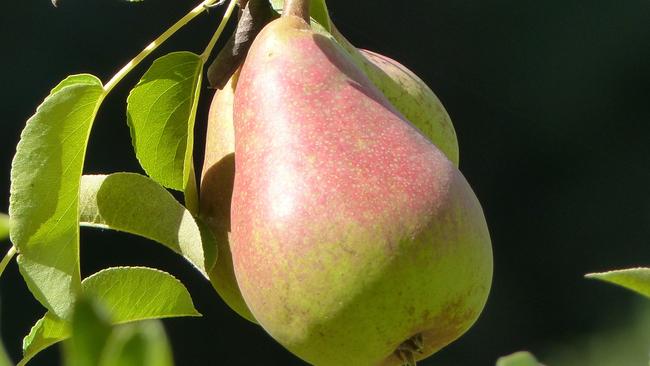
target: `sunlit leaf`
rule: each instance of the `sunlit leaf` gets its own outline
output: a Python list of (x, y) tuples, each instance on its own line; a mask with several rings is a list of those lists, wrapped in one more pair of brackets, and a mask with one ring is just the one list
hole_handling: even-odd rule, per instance
[[(84, 296), (89, 296), (94, 298), (107, 309), (113, 323), (118, 324), (143, 320), (187, 316), (200, 316), (193, 304), (189, 293), (183, 284), (169, 274), (158, 270), (142, 267), (117, 267), (101, 271), (85, 279), (82, 284)], [(25, 365), (28, 361), (41, 351), (48, 347), (69, 337), (70, 333), (69, 324), (49, 313), (45, 317), (38, 321), (23, 342), (23, 359), (18, 366)]]
[[(84, 294), (92, 295), (105, 305), (116, 322), (186, 316), (201, 316), (194, 307), (191, 297), (183, 284), (168, 273), (150, 268), (140, 267), (117, 267), (101, 271), (87, 278), (83, 282)], [(137, 294), (137, 296), (126, 296), (125, 294)]]
[(183, 206), (162, 186), (149, 178), (135, 173), (118, 173), (107, 176), (103, 175), (84, 176), (82, 180), (80, 200), (81, 221), (82, 225), (113, 229), (139, 235), (158, 242), (182, 255), (192, 263), (206, 276), (216, 261), (216, 241), (209, 230), (201, 230), (190, 212)]
[(498, 359), (495, 366), (542, 366), (530, 352), (521, 351), (508, 356), (505, 356)]
[(128, 121), (131, 131), (132, 141), (138, 160), (149, 176), (165, 187), (185, 192), (186, 206), (195, 214), (198, 210), (198, 201), (193, 166), (193, 145), (196, 110), (201, 88), (203, 61), (198, 55), (188, 52), (174, 52), (156, 60), (128, 96)]
[(38, 108), (35, 115), (31, 117), (22, 133), (12, 165), (11, 178), (11, 192), (9, 213), (12, 221), (11, 238), (20, 253), (18, 260), (20, 271), (33, 295), (49, 310), (60, 317), (69, 317), (74, 299), (80, 288), (78, 206), (78, 193), (86, 149), (92, 124), (105, 93), (100, 81), (91, 75), (77, 75), (68, 78), (59, 84)]
[(70, 334), (70, 330), (67, 323), (48, 312), (44, 317), (37, 321), (27, 336), (23, 340), (23, 358), (18, 364), (18, 366), (22, 366), (27, 364), (27, 362), (43, 350), (54, 344), (64, 339), (68, 338)]
[(621, 286), (628, 289), (636, 292), (647, 297), (650, 297), (650, 268), (634, 268), (630, 269), (618, 270), (608, 272), (587, 274), (586, 277), (600, 280)]
[(64, 88), (68, 86), (79, 85), (83, 84), (90, 85), (96, 85), (101, 84), (95, 76), (91, 74), (77, 74), (75, 75), (71, 75), (67, 77), (51, 90), (49, 95), (51, 96)]

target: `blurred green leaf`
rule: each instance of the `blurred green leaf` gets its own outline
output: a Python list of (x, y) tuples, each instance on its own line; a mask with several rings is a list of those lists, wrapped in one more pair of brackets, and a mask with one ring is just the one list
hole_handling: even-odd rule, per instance
[(203, 61), (200, 56), (189, 52), (174, 52), (157, 59), (145, 74), (129, 95), (127, 110), (132, 141), (138, 160), (149, 176), (167, 188), (183, 191), (185, 195), (186, 206), (195, 214), (198, 210), (198, 198), (193, 167), (193, 145), (196, 110), (201, 88)]
[(647, 297), (650, 297), (650, 268), (633, 268), (631, 269), (617, 270), (608, 272), (587, 274), (586, 277), (603, 281), (618, 285), (638, 293)]
[(510, 355), (499, 358), (496, 363), (496, 366), (540, 366), (539, 362), (536, 359), (530, 352), (520, 351)]
[(602, 312), (603, 316), (592, 319), (595, 325), (592, 331), (586, 332), (570, 332), (564, 335), (560, 334), (544, 348), (545, 361), (549, 366), (626, 366), (647, 365), (649, 360), (648, 347), (650, 343), (650, 302), (640, 296), (633, 297), (634, 303), (627, 307), (621, 312), (608, 312), (604, 308)]
[(82, 298), (76, 303), (72, 324), (72, 335), (65, 343), (64, 354), (65, 364), (69, 366), (173, 366), (171, 351), (162, 324), (158, 321), (147, 321), (113, 327), (110, 323), (109, 315), (100, 304), (88, 298)]
[(99, 364), (103, 351), (112, 331), (111, 323), (109, 314), (100, 305), (89, 298), (82, 296), (76, 302), (71, 325), (72, 331), (71, 337), (65, 343), (65, 350), (64, 354), (65, 364), (71, 366), (95, 366)]
[(163, 327), (161, 322), (157, 321), (145, 321), (118, 327), (114, 331), (106, 346), (103, 356), (98, 365), (103, 366), (173, 366), (173, 360), (172, 353)]
[(5, 239), (9, 236), (10, 226), (10, 222), (9, 217), (5, 214), (0, 213), (0, 241), (4, 240)]
[[(101, 271), (85, 279), (82, 284), (84, 296), (91, 296), (106, 307), (111, 316), (112, 322), (117, 324), (150, 319), (187, 316), (201, 316), (194, 307), (190, 296), (185, 286), (168, 273), (150, 268), (140, 267), (117, 267)], [(51, 313), (47, 313), (44, 318), (38, 321), (23, 342), (23, 359), (18, 366), (23, 366), (38, 353), (48, 347), (69, 337), (70, 331), (68, 323), (55, 317)]]
[(13, 364), (12, 363), (8, 355), (7, 354), (3, 344), (0, 341), (0, 366), (10, 366)]
[(161, 243), (187, 259), (192, 263), (206, 276), (216, 261), (216, 241), (209, 230), (201, 230), (191, 213), (183, 206), (163, 187), (149, 178), (135, 173), (117, 173), (108, 176), (104, 175), (83, 176), (81, 185), (80, 208), (82, 225), (118, 230), (142, 236)]
[(101, 82), (92, 75), (75, 75), (66, 79), (56, 86), (30, 119), (22, 133), (12, 165), (11, 178), (11, 192), (9, 213), (12, 221), (11, 238), (20, 253), (18, 259), (19, 269), (33, 295), (49, 310), (60, 317), (69, 318), (73, 301), (80, 288), (78, 206), (78, 195), (81, 175), (90, 131), (97, 111), (105, 95)]

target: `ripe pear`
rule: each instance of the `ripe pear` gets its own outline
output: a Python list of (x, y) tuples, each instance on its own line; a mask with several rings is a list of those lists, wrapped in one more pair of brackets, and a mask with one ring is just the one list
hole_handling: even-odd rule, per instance
[[(233, 75), (226, 86), (216, 91), (209, 113), (205, 156), (201, 187), (201, 210), (203, 218), (209, 223), (218, 238), (222, 238), (219, 242), (220, 257), (213, 271), (210, 275), (213, 285), (224, 301), (240, 315), (250, 321), (255, 322), (254, 318), (241, 296), (232, 267), (230, 251), (227, 241), (230, 231), (230, 212), (233, 180), (235, 172), (234, 167), (234, 131), (232, 125), (232, 106), (237, 75)], [(335, 39), (345, 50), (355, 63), (382, 92), (392, 104), (428, 138), (457, 166), (458, 162), (458, 144), (452, 123), (441, 102), (426, 84), (407, 68), (388, 57), (366, 50), (355, 49), (334, 27), (332, 33)]]
[[(233, 270), (228, 238), (230, 234), (230, 212), (232, 193), (232, 186), (235, 172), (234, 161), (234, 131), (232, 119), (232, 108), (238, 72), (234, 74), (225, 87), (216, 90), (209, 112), (205, 155), (201, 186), (201, 211), (204, 219), (218, 238), (220, 257), (210, 276), (213, 285), (226, 304), (243, 317), (251, 322), (255, 321), (240, 293)], [(458, 162), (458, 145), (452, 123), (441, 102), (422, 80), (401, 64), (385, 56), (366, 50), (354, 48), (338, 31), (333, 30), (334, 37), (369, 78), (407, 119), (419, 122), (414, 124), (457, 166)]]
[(402, 365), (426, 357), (458, 338), (475, 322), (486, 302), (492, 279), (491, 241), (482, 209), (470, 186), (453, 163), (394, 107), (334, 40), (312, 30), (305, 20), (285, 11), (283, 17), (268, 24), (254, 41), (242, 69), (235, 92), (234, 115), (236, 165), (231, 214), (231, 251), (236, 279), (248, 308), (262, 327), (288, 350), (317, 366)]
[(226, 304), (247, 320), (255, 321), (244, 301), (238, 287), (233, 270), (229, 241), (230, 233), (230, 210), (235, 171), (234, 148), (233, 103), (238, 71), (228, 81), (223, 88), (216, 90), (209, 111), (206, 139), (206, 148), (200, 188), (200, 215), (216, 236), (219, 255), (216, 264), (209, 275), (211, 283)]

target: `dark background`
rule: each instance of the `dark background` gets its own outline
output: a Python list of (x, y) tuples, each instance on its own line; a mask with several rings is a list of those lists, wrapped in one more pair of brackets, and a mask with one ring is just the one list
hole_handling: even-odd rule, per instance
[[(495, 263), (493, 290), (483, 315), (467, 335), (422, 364), (455, 366), (492, 365), (497, 357), (520, 349), (530, 349), (547, 363), (557, 365), (648, 365), (650, 330), (647, 304), (632, 293), (581, 277), (588, 272), (650, 264), (650, 168), (650, 4), (647, 0), (447, 1), (329, 1), (333, 21), (354, 44), (383, 53), (402, 62), (424, 79), (443, 101), (454, 121), (461, 147), (461, 168), (482, 202), (492, 233)], [(117, 0), (65, 0), (57, 10), (46, 0), (4, 1), (0, 21), (0, 211), (7, 212), (10, 163), (23, 124), (54, 85), (68, 74), (90, 72), (107, 81), (120, 67), (199, 1), (149, 0), (134, 5)], [(223, 304), (209, 284), (182, 260), (159, 245), (125, 234), (82, 230), (82, 271), (85, 276), (105, 267), (120, 265), (147, 265), (167, 270), (181, 279), (190, 289), (203, 319), (175, 319), (164, 321), (179, 365), (302, 365), (261, 330), (238, 317)], [(125, 114), (125, 96), (150, 63), (150, 58), (105, 101), (94, 127), (85, 172), (141, 171), (131, 149)], [(19, 357), (21, 340), (44, 309), (31, 297), (12, 262), (0, 282), (2, 301), (2, 339), (15, 360)], [(201, 51), (214, 30), (223, 10), (216, 9), (187, 26), (155, 55), (175, 50)], [(32, 361), (35, 366), (57, 364), (56, 346)], [(207, 92), (198, 112), (197, 136), (204, 134)]]

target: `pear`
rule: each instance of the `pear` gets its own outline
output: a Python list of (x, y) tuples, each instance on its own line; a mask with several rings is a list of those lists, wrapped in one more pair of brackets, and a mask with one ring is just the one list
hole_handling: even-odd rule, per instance
[[(208, 132), (206, 136), (206, 148), (201, 186), (201, 208), (202, 216), (220, 240), (218, 240), (220, 257), (210, 276), (212, 284), (225, 303), (241, 316), (252, 322), (256, 322), (240, 293), (233, 270), (231, 255), (228, 240), (230, 233), (230, 212), (232, 193), (232, 186), (235, 172), (234, 161), (234, 131), (232, 119), (232, 108), (238, 72), (234, 74), (222, 89), (217, 89), (213, 98), (208, 117)], [(448, 114), (439, 99), (420, 78), (398, 62), (387, 57), (368, 50), (354, 48), (337, 30), (333, 30), (334, 37), (356, 63), (389, 100), (407, 119), (417, 121), (414, 125), (430, 140), (457, 166), (458, 162), (458, 145), (454, 129)]]
[(230, 232), (230, 216), (231, 202), (235, 171), (234, 148), (233, 104), (235, 87), (237, 82), (238, 71), (236, 72), (221, 89), (217, 89), (213, 98), (209, 112), (205, 155), (200, 187), (200, 209), (201, 217), (214, 234), (217, 242), (219, 257), (216, 264), (209, 275), (211, 283), (226, 304), (247, 320), (256, 322), (245, 303), (238, 288), (233, 269), (229, 242)]
[[(241, 296), (232, 267), (230, 251), (227, 241), (230, 231), (229, 219), (234, 173), (234, 131), (232, 125), (232, 106), (237, 75), (233, 75), (226, 86), (216, 91), (210, 110), (208, 120), (208, 130), (201, 188), (201, 210), (204, 220), (208, 222), (218, 238), (222, 238), (219, 242), (219, 251), (221, 255), (211, 275), (211, 282), (224, 301), (236, 312), (249, 321), (255, 322), (254, 318)], [(382, 92), (392, 104), (428, 138), (457, 166), (458, 162), (458, 145), (454, 129), (448, 114), (439, 99), (421, 79), (401, 64), (385, 56), (366, 50), (356, 48), (345, 39), (335, 27), (331, 31), (334, 38), (345, 50), (355, 63)], [(323, 34), (325, 29), (319, 29)]]
[(414, 364), (458, 338), (474, 323), (485, 305), (492, 279), (492, 257), (490, 237), (482, 208), (471, 188), (453, 163), (394, 107), (334, 40), (310, 29), (303, 5), (296, 11), (284, 11), (283, 17), (268, 24), (252, 44), (238, 79), (233, 110), (236, 161), (231, 213), (231, 252), (236, 279), (244, 299), (255, 319), (272, 337), (303, 360), (318, 366)]

